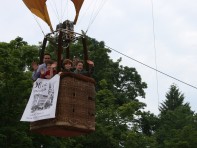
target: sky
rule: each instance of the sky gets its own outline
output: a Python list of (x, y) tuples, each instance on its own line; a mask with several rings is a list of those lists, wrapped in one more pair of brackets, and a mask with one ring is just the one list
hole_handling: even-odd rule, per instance
[[(81, 10), (77, 24), (75, 27), (75, 31), (81, 33), (81, 30), (87, 31), (87, 35), (99, 41), (104, 41), (106, 45), (128, 56), (126, 57), (116, 52), (112, 51), (110, 57), (115, 61), (121, 57), (122, 59), (121, 65), (125, 66), (134, 67), (142, 77), (142, 81), (146, 82), (149, 87), (145, 90), (146, 94), (146, 98), (139, 98), (139, 100), (147, 104), (145, 110), (155, 114), (159, 113), (158, 107), (166, 98), (165, 96), (172, 84), (176, 84), (185, 97), (185, 102), (190, 103), (191, 109), (197, 113), (197, 89), (180, 82), (145, 66), (135, 61), (136, 60), (160, 71), (168, 75), (191, 85), (197, 88), (197, 67), (196, 69), (197, 57), (197, 4), (197, 0), (126, 0), (122, 1), (118, 0), (85, 0)], [(0, 42), (8, 42), (14, 39), (18, 36), (22, 37), (26, 41), (30, 44), (39, 45), (37, 44), (43, 40), (44, 35), (50, 32), (49, 27), (41, 20), (33, 16), (21, 0), (7, 0), (1, 2), (0, 9)], [(67, 19), (73, 20), (75, 12), (72, 3), (67, 0), (48, 0), (47, 2), (49, 14), (50, 15), (53, 28), (59, 23)], [(135, 59), (134, 61), (128, 57)]]

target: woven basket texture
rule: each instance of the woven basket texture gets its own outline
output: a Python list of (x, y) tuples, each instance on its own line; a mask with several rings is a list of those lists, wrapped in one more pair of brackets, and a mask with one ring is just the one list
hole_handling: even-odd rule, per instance
[[(30, 131), (46, 135), (50, 135), (62, 137), (66, 137), (75, 136), (83, 134), (86, 134), (95, 131), (95, 96), (96, 92), (95, 91), (95, 86), (92, 82), (92, 78), (89, 78), (82, 76), (76, 78), (73, 76), (65, 76), (61, 77), (60, 83), (57, 103), (56, 110), (56, 117), (52, 119), (48, 119), (32, 122), (30, 125)], [(87, 80), (90, 79), (91, 81)]]

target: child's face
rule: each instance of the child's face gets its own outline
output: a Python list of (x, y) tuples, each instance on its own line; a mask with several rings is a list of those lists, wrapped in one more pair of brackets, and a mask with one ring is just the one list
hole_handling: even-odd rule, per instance
[(80, 60), (78, 58), (74, 58), (73, 61), (73, 66), (76, 67), (76, 63)]
[(81, 71), (83, 68), (83, 63), (78, 63), (76, 67), (77, 70)]
[(64, 64), (65, 69), (70, 70), (72, 66), (71, 65), (70, 63), (65, 63), (65, 66)]
[(38, 65), (34, 63), (33, 65), (32, 63), (32, 66), (33, 70), (37, 70), (38, 66)]
[(47, 70), (50, 70), (51, 68), (51, 64), (47, 64)]

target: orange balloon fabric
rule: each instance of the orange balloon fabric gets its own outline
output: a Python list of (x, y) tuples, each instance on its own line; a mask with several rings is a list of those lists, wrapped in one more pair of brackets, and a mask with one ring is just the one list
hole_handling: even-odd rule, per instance
[(53, 30), (50, 19), (48, 13), (46, 5), (46, 1), (48, 0), (23, 0), (23, 1), (30, 11), (37, 16), (47, 23), (51, 30), (52, 32)]
[[(23, 0), (23, 1), (30, 11), (38, 17), (40, 18), (47, 23), (51, 30), (52, 32), (53, 30), (52, 25), (50, 19), (47, 8), (46, 3), (47, 0)], [(74, 20), (74, 24), (76, 24), (79, 14), (81, 7), (84, 1), (85, 0), (71, 0), (74, 4), (76, 12), (75, 18)]]
[(76, 13), (74, 21), (74, 24), (76, 24), (79, 14), (81, 7), (84, 1), (85, 0), (72, 0), (73, 4), (74, 2)]

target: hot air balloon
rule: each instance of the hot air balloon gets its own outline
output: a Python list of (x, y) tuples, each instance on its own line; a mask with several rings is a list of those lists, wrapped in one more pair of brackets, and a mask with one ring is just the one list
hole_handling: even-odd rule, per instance
[[(60, 83), (56, 111), (56, 117), (51, 119), (46, 119), (32, 122), (30, 125), (30, 130), (37, 133), (46, 135), (50, 135), (62, 137), (67, 137), (85, 134), (95, 131), (95, 80), (92, 78), (77, 74), (69, 73), (62, 73), (60, 79)], [(69, 44), (77, 39), (82, 39), (83, 47), (84, 59), (85, 63), (88, 59), (88, 54), (87, 50), (85, 34), (83, 32), (82, 34), (74, 32), (74, 25), (76, 25), (81, 8), (83, 4), (84, 0), (71, 0), (74, 5), (76, 14), (73, 21), (66, 20), (62, 23), (57, 24), (55, 31), (52, 25), (46, 4), (47, 0), (23, 0), (24, 3), (31, 12), (38, 17), (44, 21), (50, 28), (51, 32), (46, 35), (43, 40), (42, 49), (40, 56), (40, 64), (42, 63), (46, 45), (51, 35), (55, 35), (57, 37), (58, 55), (58, 64), (57, 71), (60, 72), (61, 62), (61, 57), (63, 46), (66, 46), (66, 58), (69, 59)], [(88, 69), (88, 67), (85, 68)]]

